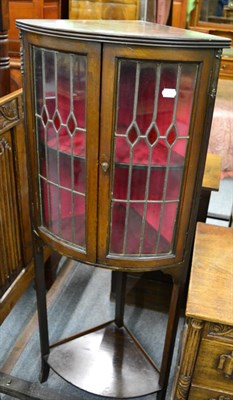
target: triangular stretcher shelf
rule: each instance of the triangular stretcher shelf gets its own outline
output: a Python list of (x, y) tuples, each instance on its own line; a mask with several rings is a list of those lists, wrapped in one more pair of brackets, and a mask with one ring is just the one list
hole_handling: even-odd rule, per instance
[(161, 390), (158, 382), (159, 378), (159, 373), (152, 361), (147, 356), (140, 347), (137, 342), (124, 326), (119, 329), (113, 321), (107, 325), (97, 330), (90, 332), (72, 340), (52, 348), (47, 361), (51, 368), (59, 375), (67, 381), (77, 387), (91, 393), (102, 396), (118, 398), (127, 398), (146, 395)]

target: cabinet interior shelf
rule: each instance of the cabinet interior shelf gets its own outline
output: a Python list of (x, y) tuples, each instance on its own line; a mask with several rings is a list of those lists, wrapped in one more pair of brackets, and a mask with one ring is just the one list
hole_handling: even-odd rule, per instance
[[(66, 144), (61, 145), (58, 147), (54, 144), (47, 143), (47, 146), (45, 146), (44, 142), (40, 142), (40, 145), (43, 146), (43, 151), (54, 152), (62, 156), (71, 158), (75, 160), (79, 160), (85, 162), (86, 157), (85, 152), (79, 154), (72, 152), (68, 150), (69, 146)], [(168, 149), (162, 145), (158, 145), (157, 155), (154, 158), (152, 155), (152, 162), (150, 166), (151, 169), (163, 169), (167, 168), (167, 163), (166, 156), (163, 155), (164, 151), (167, 152)], [(173, 151), (172, 161), (169, 166), (169, 168), (183, 168), (185, 158), (181, 155), (175, 151)], [(133, 164), (133, 168), (148, 168), (148, 159), (142, 160), (138, 159), (137, 154)], [(126, 156), (123, 160), (121, 156), (121, 160), (116, 159), (115, 164), (120, 167), (128, 167), (131, 165), (128, 157)], [(139, 153), (140, 159), (144, 155), (143, 148), (145, 146), (139, 146), (138, 155)]]
[[(65, 157), (76, 160), (80, 160), (80, 162), (85, 162), (85, 158), (84, 156), (70, 153), (61, 150), (57, 151), (57, 149), (53, 147), (48, 147), (48, 151), (52, 151), (57, 153), (60, 156)], [(181, 169), (183, 166), (184, 162), (184, 158), (180, 156), (177, 153), (176, 159), (177, 157), (177, 162), (170, 165), (169, 166), (170, 169)], [(150, 165), (150, 169), (166, 169), (169, 167), (165, 164), (160, 163), (162, 164), (152, 164)], [(142, 163), (138, 164), (134, 163), (132, 168), (135, 169), (141, 169), (145, 170), (145, 168), (148, 169), (148, 164), (146, 163)], [(131, 164), (126, 162), (115, 162), (115, 165), (120, 168), (129, 168)]]

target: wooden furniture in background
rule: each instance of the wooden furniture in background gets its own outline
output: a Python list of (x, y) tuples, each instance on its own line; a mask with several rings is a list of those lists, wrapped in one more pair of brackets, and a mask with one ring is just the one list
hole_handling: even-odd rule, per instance
[(28, 196), (25, 145), (25, 140), (23, 124), (22, 97), (22, 89), (19, 90), (0, 99), (0, 218), (0, 252), (1, 256), (0, 269), (0, 323), (2, 322), (10, 310), (29, 283), (33, 276), (31, 227)]
[(183, 342), (174, 393), (173, 400), (216, 400), (233, 400), (233, 387), (232, 383), (233, 375), (233, 272), (232, 264), (233, 256), (233, 229), (205, 224), (198, 222), (196, 235), (186, 311), (187, 321), (183, 336)]
[(122, 0), (120, 3), (119, 0), (103, 1), (97, 0), (99, 1), (77, 0), (69, 0), (69, 19), (105, 19), (132, 20), (139, 19), (140, 11), (140, 0)]
[[(12, 92), (22, 87), (22, 84), (20, 68), (20, 49), (19, 32), (15, 24), (16, 19), (21, 18), (29, 19), (33, 18), (44, 19), (56, 19), (61, 17), (61, 12), (65, 12), (65, 4), (64, 0), (1, 0), (2, 4), (6, 3), (9, 9), (8, 13), (9, 17), (8, 36), (9, 46), (8, 56), (10, 57), (11, 84), (10, 91)], [(7, 22), (7, 12), (2, 15), (4, 16), (3, 20)]]
[(220, 77), (223, 79), (233, 79), (233, 46), (232, 48), (223, 52), (220, 68)]
[[(158, 391), (161, 399), (165, 397), (179, 316), (179, 307), (189, 261), (196, 219), (219, 69), (219, 53), (222, 47), (229, 46), (229, 40), (188, 33), (170, 27), (138, 21), (89, 21), (75, 20), (57, 21), (18, 20), (17, 25), (21, 31), (24, 54), (25, 103), (30, 173), (31, 200), (35, 242), (36, 275), (42, 362), (41, 380), (47, 380), (50, 367), (69, 382), (95, 394), (117, 397), (131, 397)], [(116, 311), (114, 320), (50, 347), (48, 333), (41, 241), (66, 256), (94, 266), (117, 271)], [(145, 272), (161, 270), (172, 277), (173, 286), (163, 354), (160, 371), (149, 360), (133, 336), (124, 325), (124, 295), (127, 272)], [(91, 345), (99, 336), (107, 353), (104, 359), (114, 369), (109, 380), (106, 379), (106, 367), (100, 354), (101, 363), (96, 365), (97, 371), (93, 367)], [(131, 347), (133, 359), (123, 356)], [(84, 356), (85, 372), (83, 376), (82, 361), (75, 362)], [(98, 371), (98, 386), (92, 386)], [(87, 341), (83, 354), (82, 340)], [(141, 362), (146, 368), (136, 368)], [(127, 368), (126, 377), (122, 372)]]
[(196, 0), (195, 7), (191, 14), (191, 18), (189, 24), (189, 29), (197, 31), (211, 34), (230, 38), (232, 42), (231, 46), (232, 46), (231, 50), (227, 50), (223, 52), (220, 70), (220, 78), (225, 79), (233, 79), (233, 28), (232, 21), (228, 20), (229, 24), (226, 19), (225, 23), (217, 22), (203, 21), (200, 17), (202, 0)]
[(10, 92), (10, 65), (8, 51), (8, 39), (9, 19), (8, 4), (8, 0), (2, 0), (0, 3), (0, 97), (4, 96)]
[(210, 198), (212, 191), (217, 191), (219, 190), (221, 174), (221, 156), (214, 154), (208, 153), (207, 155), (202, 185), (199, 207), (197, 220), (201, 222), (205, 222), (207, 217)]
[(202, 1), (204, 0), (196, 0), (194, 9), (192, 11), (189, 25), (190, 29), (193, 29), (212, 34), (228, 37), (233, 40), (233, 35), (232, 22), (230, 19), (228, 24), (225, 20), (224, 23), (210, 22), (207, 20), (209, 19), (205, 20), (201, 17), (201, 13)]
[(166, 24), (171, 25), (172, 0), (158, 0), (154, 1), (140, 0), (121, 0), (123, 1), (115, 0), (111, 1), (101, 0), (92, 0), (91, 2), (86, 0), (70, 0), (68, 3), (69, 10), (67, 10), (67, 2), (63, 0), (61, 2), (61, 18), (80, 19), (101, 19), (124, 20), (141, 20), (155, 22), (166, 25)]
[(187, 4), (188, 0), (173, 0), (172, 5), (172, 26), (180, 28), (186, 28), (187, 20)]
[(233, 20), (233, 7), (232, 5), (230, 6), (224, 6), (224, 17), (228, 18), (232, 18)]
[(204, 174), (202, 184), (202, 190), (217, 191), (219, 190), (220, 179), (221, 175), (221, 156), (214, 154), (208, 153), (207, 155)]
[(8, 35), (9, 37), (9, 54), (10, 58), (14, 58), (19, 56), (20, 49), (19, 36), (19, 32), (15, 24), (16, 19), (22, 18), (29, 19), (33, 18), (42, 19), (47, 19), (59, 18), (60, 14), (60, 8), (59, 0), (9, 0), (9, 19), (10, 23)]

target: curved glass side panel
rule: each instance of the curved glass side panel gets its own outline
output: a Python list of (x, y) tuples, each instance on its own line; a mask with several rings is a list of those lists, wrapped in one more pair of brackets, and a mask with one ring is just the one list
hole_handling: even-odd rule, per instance
[(36, 126), (36, 130), (38, 151), (41, 224), (52, 234), (85, 249), (85, 198), (86, 164), (86, 56), (54, 51), (41, 48), (33, 47)]
[(189, 129), (198, 68), (198, 64), (190, 63), (167, 63), (163, 62), (127, 60), (118, 60), (117, 94), (115, 116), (114, 147), (114, 164), (112, 180), (110, 239), (110, 254), (142, 257), (146, 255), (163, 255), (172, 253), (175, 235), (176, 227), (186, 154), (189, 138)]

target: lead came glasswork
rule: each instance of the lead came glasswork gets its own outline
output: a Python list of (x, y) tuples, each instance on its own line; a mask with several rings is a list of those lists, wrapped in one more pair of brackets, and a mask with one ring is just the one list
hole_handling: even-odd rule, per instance
[(53, 234), (85, 249), (85, 204), (86, 146), (86, 57), (81, 55), (59, 52), (33, 47), (34, 57), (34, 65), (37, 135), (37, 139), (40, 156), (38, 157), (39, 165), (40, 199), (42, 212), (41, 219), (41, 224)]
[(114, 144), (114, 161), (111, 206), (110, 245), (109, 254), (135, 255), (136, 256), (170, 254), (173, 250), (173, 243), (180, 198), (185, 160), (189, 137), (189, 128), (197, 74), (198, 70), (198, 64), (186, 63), (164, 63), (124, 60), (118, 60), (118, 72)]
[[(136, 256), (168, 254), (172, 252), (186, 153), (189, 137), (189, 128), (198, 64), (184, 63), (171, 63), (119, 60), (114, 140), (114, 160), (112, 182), (110, 237), (109, 253)], [(53, 51), (33, 47), (34, 56), (37, 138), (40, 155), (39, 159), (39, 170), (41, 213), (41, 224), (54, 235), (74, 244), (85, 250), (85, 220), (86, 136), (86, 56)]]

